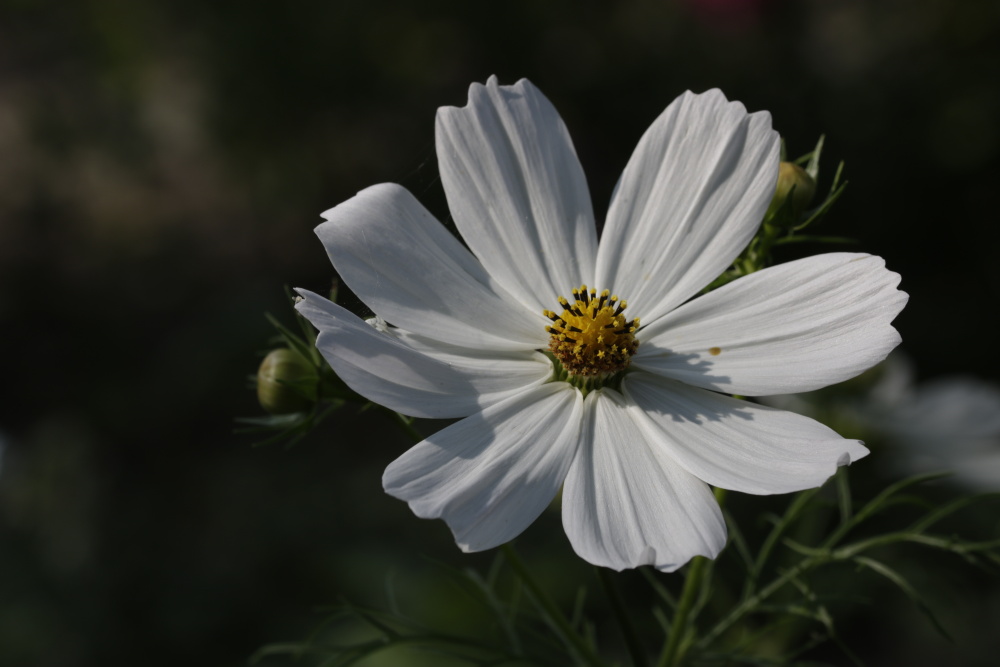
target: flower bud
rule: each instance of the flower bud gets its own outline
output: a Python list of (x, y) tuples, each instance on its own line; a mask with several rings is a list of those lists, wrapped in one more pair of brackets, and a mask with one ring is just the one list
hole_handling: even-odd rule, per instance
[(816, 182), (802, 167), (796, 164), (782, 161), (779, 166), (779, 173), (775, 193), (765, 217), (766, 220), (780, 214), (781, 221), (793, 224), (797, 222), (812, 200), (816, 189)]
[(270, 352), (261, 363), (257, 376), (257, 392), (260, 405), (270, 414), (287, 414), (309, 410), (317, 400), (319, 379), (316, 367), (295, 350), (288, 348), (278, 348)]

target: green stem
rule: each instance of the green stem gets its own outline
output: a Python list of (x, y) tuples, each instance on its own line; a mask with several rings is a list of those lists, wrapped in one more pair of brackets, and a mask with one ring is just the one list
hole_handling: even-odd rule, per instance
[(725, 618), (703, 637), (699, 643), (702, 647), (706, 647), (729, 628), (747, 612), (765, 600), (785, 585), (807, 570), (818, 564), (821, 564), (831, 559), (826, 556), (818, 556), (805, 559), (784, 573), (759, 592), (742, 602)]
[(757, 584), (769, 557), (780, 539), (788, 528), (800, 515), (809, 502), (817, 493), (819, 489), (812, 489), (800, 493), (794, 498), (783, 518), (778, 521), (764, 540), (756, 559), (752, 565), (743, 589), (742, 597), (745, 601), (751, 596)]
[(634, 667), (646, 667), (648, 663), (645, 652), (639, 640), (628, 614), (622, 598), (609, 570), (603, 567), (595, 566), (598, 578), (611, 604), (613, 613), (619, 625), (628, 651), (631, 657)]
[(575, 630), (557, 606), (533, 578), (527, 567), (516, 552), (511, 544), (507, 543), (501, 546), (504, 555), (517, 575), (532, 594), (536, 601), (543, 609), (563, 641), (574, 649), (586, 664), (596, 667), (604, 667), (603, 661)]
[(412, 420), (397, 412), (391, 410), (387, 410), (396, 422), (402, 429), (415, 443), (419, 443), (425, 439), (413, 425)]
[[(673, 621), (666, 645), (660, 657), (657, 667), (673, 667), (678, 664), (683, 655), (681, 651), (681, 646), (687, 629), (689, 616), (701, 591), (702, 581), (709, 563), (709, 559), (702, 556), (696, 556), (692, 561), (685, 580), (685, 584), (675, 612)], [(715, 488), (714, 493), (716, 500), (720, 506), (724, 504), (727, 493), (727, 489)]]
[(702, 556), (696, 556), (692, 561), (686, 577), (684, 587), (673, 621), (666, 645), (658, 663), (658, 667), (673, 667), (678, 664), (681, 656), (680, 649), (688, 623), (688, 618), (700, 591), (702, 579), (709, 560)]

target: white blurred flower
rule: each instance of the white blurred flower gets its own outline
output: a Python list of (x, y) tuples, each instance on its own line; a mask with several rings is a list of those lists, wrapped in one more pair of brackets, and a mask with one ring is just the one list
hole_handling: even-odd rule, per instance
[(912, 363), (895, 354), (885, 363), (879, 380), (869, 393), (867, 401), (851, 404), (852, 413), (864, 426), (886, 438), (901, 449), (894, 459), (906, 472), (953, 471), (958, 481), (978, 488), (995, 490), (1000, 488), (1000, 386), (967, 376), (953, 376), (917, 383)]
[(912, 361), (896, 352), (870, 373), (872, 378), (852, 393), (783, 395), (765, 397), (762, 401), (767, 405), (820, 419), (846, 433), (884, 441), (894, 447), (893, 454), (883, 460), (895, 473), (914, 474), (933, 472), (953, 472), (955, 481), (983, 490), (1000, 489), (1000, 386), (969, 376), (952, 376), (917, 383)]
[(490, 549), (517, 536), (544, 510), (562, 485), (563, 526), (578, 555), (593, 563), (619, 569), (649, 564), (670, 572), (698, 554), (714, 557), (725, 544), (725, 523), (708, 485), (761, 495), (817, 487), (840, 466), (867, 454), (865, 447), (806, 417), (734, 399), (723, 394), (758, 395), (806, 391), (850, 378), (883, 359), (900, 339), (890, 323), (907, 299), (880, 258), (861, 254), (826, 254), (766, 269), (691, 299), (729, 266), (754, 235), (776, 187), (779, 141), (766, 112), (750, 113), (715, 89), (700, 95), (686, 93), (671, 104), (642, 137), (614, 193), (599, 243), (587, 184), (565, 126), (548, 100), (525, 79), (510, 87), (473, 84), (467, 107), (442, 107), (437, 116), (437, 155), (449, 208), (468, 250), (406, 190), (396, 184), (375, 185), (325, 213), (317, 232), (342, 280), (389, 326), (382, 331), (307, 290), (297, 308), (321, 331), (316, 344), (339, 376), (359, 394), (406, 415), (462, 419), (415, 446), (386, 468), (385, 491), (408, 502), (418, 517), (445, 519), (463, 551)]

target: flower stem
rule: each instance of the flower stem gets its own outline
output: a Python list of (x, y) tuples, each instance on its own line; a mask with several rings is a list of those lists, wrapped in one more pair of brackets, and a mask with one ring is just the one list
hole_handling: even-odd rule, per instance
[(680, 648), (687, 627), (688, 617), (694, 605), (701, 587), (701, 582), (709, 559), (702, 556), (696, 556), (692, 561), (686, 577), (683, 591), (676, 610), (667, 643), (660, 657), (658, 667), (675, 667), (681, 657)]
[(746, 613), (765, 600), (786, 584), (796, 578), (803, 572), (818, 564), (825, 562), (830, 559), (826, 556), (817, 556), (805, 559), (784, 573), (756, 594), (744, 600), (702, 638), (700, 645), (707, 646), (727, 630)]
[(634, 667), (646, 667), (648, 663), (645, 652), (634, 629), (619, 591), (609, 570), (603, 567), (595, 566), (598, 578), (611, 604), (613, 613), (619, 625), (628, 651), (631, 657)]
[(505, 557), (517, 575), (529, 590), (536, 601), (543, 609), (562, 640), (573, 648), (583, 660), (587, 664), (593, 667), (603, 667), (604, 663), (594, 651), (574, 629), (557, 606), (532, 577), (529, 570), (511, 544), (507, 543), (501, 547)]
[[(686, 577), (684, 587), (676, 609), (667, 643), (659, 660), (658, 667), (675, 667), (682, 657), (681, 645), (687, 630), (689, 616), (699, 595), (705, 573), (709, 563), (709, 559), (702, 556), (697, 556), (692, 559), (691, 565)], [(720, 506), (724, 503), (727, 493), (725, 489), (715, 487), (714, 492), (716, 500)]]
[(412, 419), (392, 410), (387, 410), (396, 422), (408, 436), (412, 439), (414, 443), (418, 443), (424, 440), (424, 436), (419, 433), (413, 425)]

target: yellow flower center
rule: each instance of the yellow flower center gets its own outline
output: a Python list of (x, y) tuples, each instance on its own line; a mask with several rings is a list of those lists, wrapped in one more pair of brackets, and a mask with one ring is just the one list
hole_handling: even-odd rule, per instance
[(561, 295), (558, 300), (563, 309), (560, 315), (546, 309), (543, 314), (554, 322), (545, 329), (551, 335), (549, 349), (570, 376), (597, 377), (607, 377), (624, 370), (637, 350), (638, 343), (634, 335), (639, 327), (639, 318), (628, 321), (623, 314), (628, 302), (605, 290), (599, 294), (583, 285), (572, 292), (573, 303)]

